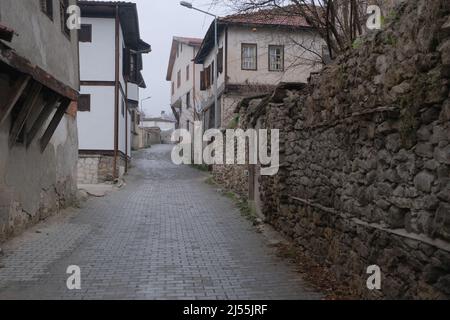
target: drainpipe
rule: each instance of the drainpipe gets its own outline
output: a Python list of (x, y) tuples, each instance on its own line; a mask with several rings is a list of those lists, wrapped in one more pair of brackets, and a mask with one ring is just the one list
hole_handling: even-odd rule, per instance
[(125, 87), (126, 85), (125, 92), (125, 171), (127, 174), (128, 170), (128, 83), (129, 82), (125, 81)]
[(113, 178), (114, 180), (118, 178), (117, 161), (118, 156), (119, 138), (118, 134), (119, 126), (119, 75), (120, 70), (119, 63), (120, 56), (119, 51), (120, 40), (119, 35), (120, 28), (119, 23), (119, 8), (116, 4), (115, 13), (115, 95), (114, 126), (114, 148), (113, 171)]

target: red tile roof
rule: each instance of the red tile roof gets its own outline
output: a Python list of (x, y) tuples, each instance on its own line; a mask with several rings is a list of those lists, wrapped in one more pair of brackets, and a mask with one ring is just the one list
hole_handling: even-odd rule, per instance
[(299, 15), (291, 14), (282, 11), (268, 10), (261, 10), (256, 12), (250, 13), (230, 15), (223, 18), (220, 18), (220, 22), (235, 24), (265, 25), (272, 26), (297, 27), (311, 27), (304, 17)]

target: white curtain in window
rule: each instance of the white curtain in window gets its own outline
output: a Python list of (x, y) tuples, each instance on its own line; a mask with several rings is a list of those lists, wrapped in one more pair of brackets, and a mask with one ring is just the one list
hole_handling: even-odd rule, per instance
[(242, 64), (242, 68), (244, 69), (248, 69), (252, 70), (256, 69), (256, 46), (243, 45), (242, 50), (243, 50), (242, 55), (243, 59)]

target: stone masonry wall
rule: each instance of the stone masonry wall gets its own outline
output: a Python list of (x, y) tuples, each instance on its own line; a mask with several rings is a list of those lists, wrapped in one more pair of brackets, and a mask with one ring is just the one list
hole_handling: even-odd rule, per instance
[[(280, 147), (281, 167), (278, 176), (260, 178), (260, 189), (264, 215), (268, 221), (293, 239), (321, 263), (329, 266), (343, 283), (347, 283), (363, 296), (371, 298), (450, 298), (450, 106), (449, 87), (450, 65), (450, 2), (445, 0), (412, 0), (401, 3), (382, 31), (371, 32), (332, 64), (328, 66), (304, 90), (283, 90), (256, 105), (242, 103), (240, 125), (245, 128), (253, 127), (259, 118), (264, 128), (280, 129), (281, 143)], [(366, 288), (367, 267), (371, 265), (378, 265), (382, 272), (382, 290), (370, 291)]]
[[(114, 165), (114, 159), (112, 156), (102, 155), (84, 155), (80, 154), (78, 162), (78, 184), (95, 184), (113, 181), (113, 173), (112, 169)], [(121, 177), (124, 173), (125, 169), (125, 160), (124, 156), (118, 156), (118, 171)]]

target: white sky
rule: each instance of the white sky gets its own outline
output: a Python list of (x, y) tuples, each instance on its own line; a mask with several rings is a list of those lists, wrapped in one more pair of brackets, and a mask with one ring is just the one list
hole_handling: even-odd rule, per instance
[[(173, 36), (196, 37), (203, 38), (213, 18), (193, 10), (190, 10), (179, 5), (179, 0), (130, 0), (138, 5), (138, 10), (140, 26), (141, 38), (152, 46), (153, 51), (149, 54), (143, 56), (144, 60), (144, 66), (143, 75), (147, 85), (147, 89), (141, 91), (141, 99), (151, 96), (150, 100), (144, 101), (143, 106), (145, 113), (149, 116), (156, 116), (160, 115), (161, 111), (171, 112), (170, 105), (170, 83), (165, 80), (167, 71), (170, 50)], [(229, 11), (224, 8), (210, 7), (211, 0), (193, 0), (192, 3), (197, 7), (206, 11), (210, 10), (216, 14), (222, 15)]]

